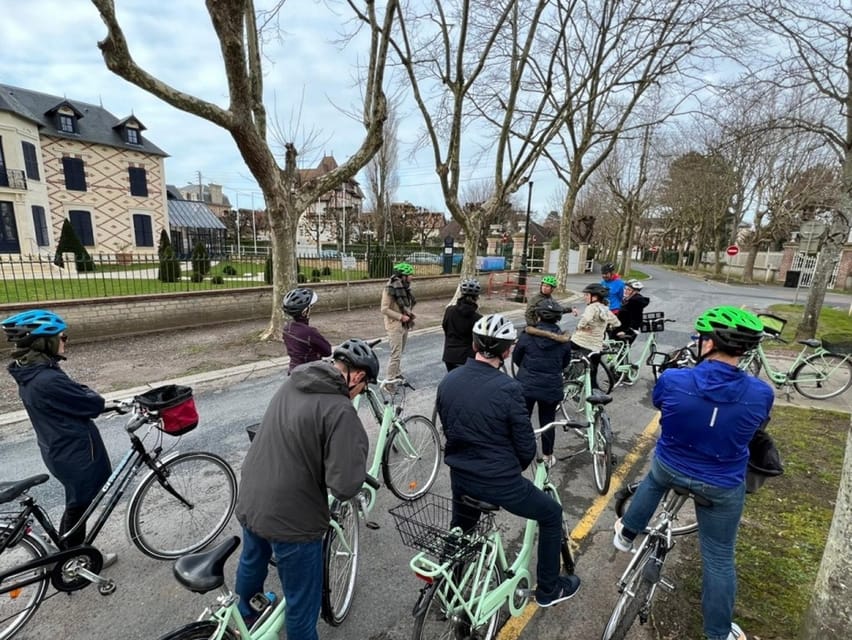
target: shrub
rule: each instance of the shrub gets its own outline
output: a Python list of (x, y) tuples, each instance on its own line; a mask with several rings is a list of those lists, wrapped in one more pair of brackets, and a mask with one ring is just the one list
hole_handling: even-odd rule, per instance
[(179, 282), (181, 275), (181, 268), (180, 261), (176, 259), (173, 247), (169, 244), (164, 249), (159, 261), (159, 268), (158, 279), (163, 282)]
[(64, 267), (63, 253), (73, 253), (75, 257), (75, 264), (78, 272), (89, 272), (95, 270), (94, 262), (82, 243), (71, 225), (70, 220), (64, 219), (59, 240), (57, 244), (56, 255), (53, 263), (60, 267)]
[(325, 276), (330, 276), (332, 272), (330, 267), (326, 266), (325, 265), (322, 269), (322, 275)]
[(190, 280), (195, 283), (199, 283), (203, 281), (205, 277), (204, 274), (197, 271), (193, 271), (190, 277)]
[(307, 278), (305, 274), (301, 272), (297, 274), (297, 282), (301, 284), (307, 282)]
[(194, 247), (191, 257), (191, 260), (193, 271), (203, 276), (209, 273), (211, 267), (209, 253), (205, 244), (199, 241)]
[(219, 285), (224, 284), (224, 278), (220, 275), (216, 275), (211, 278), (211, 283)]
[(320, 280), (321, 274), (320, 270), (319, 270), (315, 268), (311, 271), (312, 282), (317, 282)]
[(226, 264), (222, 269), (223, 274), (225, 275), (234, 276), (238, 275), (236, 268), (229, 264)]
[(158, 249), (158, 257), (162, 258), (166, 246), (171, 246), (171, 243), (167, 231), (162, 228), (159, 240)]

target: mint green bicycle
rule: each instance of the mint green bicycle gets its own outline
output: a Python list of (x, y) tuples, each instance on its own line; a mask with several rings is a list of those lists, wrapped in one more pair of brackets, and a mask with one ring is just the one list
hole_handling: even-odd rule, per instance
[[(415, 618), (412, 640), (453, 639), (489, 640), (497, 637), (505, 607), (513, 617), (520, 615), (533, 595), (533, 579), (529, 567), (532, 559), (538, 525), (535, 520), (527, 520), (520, 549), (510, 565), (499, 529), (494, 525), (494, 514), (499, 507), (465, 497), (465, 504), (480, 510), (481, 516), (475, 528), (465, 534), (459, 527), (451, 528), (452, 500), (445, 497), (429, 494), (415, 502), (403, 503), (390, 510), (404, 544), (420, 551), (409, 563), (417, 577), (426, 582), (413, 611)], [(548, 468), (542, 456), (538, 456), (534, 465), (534, 485), (561, 504), (557, 490), (548, 477)], [(573, 574), (575, 563), (569, 529), (563, 517), (561, 554), (565, 572)], [(566, 421), (555, 421), (535, 431), (537, 435), (558, 426), (569, 427), (573, 424)]]
[(665, 318), (664, 312), (644, 312), (640, 333), (648, 335), (643, 348), (635, 362), (631, 357), (631, 344), (628, 340), (616, 339), (608, 339), (604, 341), (604, 348), (602, 352), (602, 360), (612, 371), (615, 378), (615, 386), (623, 385), (630, 386), (638, 380), (642, 363), (649, 365), (656, 382), (661, 367), (665, 362), (668, 355), (657, 350), (656, 333), (664, 330), (665, 324), (675, 320)]

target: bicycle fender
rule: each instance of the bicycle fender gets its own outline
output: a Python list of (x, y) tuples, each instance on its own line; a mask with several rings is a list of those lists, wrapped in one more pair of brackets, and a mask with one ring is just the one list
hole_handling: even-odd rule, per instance
[(431, 597), (429, 597), (439, 584), (440, 580), (438, 580), (420, 589), (418, 599), (412, 610), (412, 615), (415, 619), (422, 616)]

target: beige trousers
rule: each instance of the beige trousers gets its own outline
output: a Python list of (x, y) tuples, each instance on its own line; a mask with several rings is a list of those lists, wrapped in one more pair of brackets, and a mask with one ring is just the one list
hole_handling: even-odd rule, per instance
[(407, 341), (408, 329), (403, 327), (401, 323), (394, 323), (394, 326), (388, 329), (388, 338), (391, 351), (386, 376), (387, 379), (392, 379), (398, 377), (401, 371), (400, 367), (402, 354), (404, 350)]

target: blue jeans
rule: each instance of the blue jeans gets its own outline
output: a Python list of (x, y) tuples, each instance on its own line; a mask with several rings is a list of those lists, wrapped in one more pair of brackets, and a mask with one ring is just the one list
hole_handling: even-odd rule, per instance
[(471, 529), (478, 520), (480, 512), (457, 501), (463, 494), (499, 506), (512, 514), (525, 518), (537, 520), (539, 525), (537, 563), (537, 590), (544, 594), (551, 594), (556, 589), (560, 565), (560, 548), (562, 537), (562, 511), (561, 506), (526, 478), (521, 476), (498, 485), (485, 481), (477, 481), (451, 471), (451, 482), (453, 498), (453, 513), (452, 524), (466, 530)]
[(713, 502), (711, 507), (696, 506), (699, 540), (703, 570), (702, 593), (702, 607), (705, 636), (710, 640), (726, 640), (730, 631), (736, 594), (735, 543), (745, 497), (745, 484), (730, 488), (714, 486), (698, 481), (676, 471), (659, 461), (654, 457), (650, 471), (640, 485), (622, 519), (623, 527), (634, 532), (640, 532), (646, 527), (666, 489), (672, 486), (683, 486)]
[(317, 623), (321, 606), (323, 576), (322, 557), (322, 540), (298, 543), (270, 542), (243, 527), (242, 550), (237, 570), (235, 591), (240, 596), (239, 606), (240, 613), (245, 617), (253, 613), (249, 605), (250, 598), (256, 594), (264, 592), (264, 583), (268, 573), (269, 563), (273, 551), (277, 560), (277, 567), (286, 603), (286, 626), (287, 638), (294, 640), (318, 640)]

